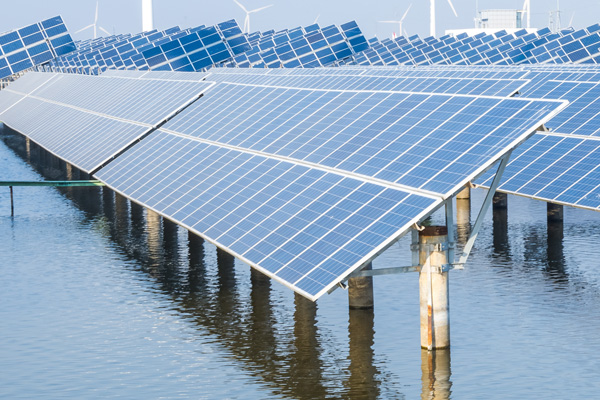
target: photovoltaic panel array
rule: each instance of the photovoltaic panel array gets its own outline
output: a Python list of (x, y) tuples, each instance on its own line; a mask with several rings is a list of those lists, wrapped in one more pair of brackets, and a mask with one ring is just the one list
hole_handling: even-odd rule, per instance
[(393, 243), (415, 223), (430, 213), (464, 185), (490, 167), (507, 151), (515, 147), (565, 104), (557, 102), (493, 97), (397, 92), (302, 89), (220, 82), (176, 117), (96, 173), (97, 177), (122, 194), (185, 226), (310, 299), (315, 300)]
[(322, 29), (316, 24), (303, 29), (298, 29), (287, 32), (282, 32), (258, 42), (253, 48), (237, 56), (228, 66), (246, 68), (311, 68), (325, 66), (330, 66), (368, 48), (368, 44), (357, 24), (352, 21), (337, 27), (332, 25)]
[[(523, 146), (516, 150), (512, 161), (507, 168), (505, 177), (499, 189), (504, 192), (522, 195), (550, 202), (597, 210), (600, 210), (600, 110), (598, 106), (598, 97), (600, 93), (600, 74), (587, 74), (581, 76), (585, 81), (557, 81), (553, 80), (543, 81), (528, 91), (526, 86), (523, 92), (523, 97), (565, 99), (570, 101), (569, 107), (548, 122), (549, 132), (540, 132)], [(489, 185), (491, 177), (483, 178), (484, 185)]]
[(473, 36), (462, 34), (455, 36), (446, 35), (438, 39), (430, 37), (424, 39), (414, 36), (409, 38), (401, 37), (394, 40), (388, 39), (381, 40), (373, 39), (369, 41), (369, 48), (357, 56), (349, 63), (363, 65), (501, 65), (528, 64), (598, 63), (600, 59), (600, 25), (596, 24), (583, 29), (576, 30), (568, 29), (558, 32), (552, 32), (547, 28), (528, 33), (525, 29), (512, 33), (501, 31), (490, 34), (481, 33)]
[(466, 94), (509, 97), (516, 94), (528, 81), (523, 79), (497, 79), (440, 77), (386, 76), (334, 74), (305, 74), (300, 70), (266, 70), (270, 73), (258, 74), (251, 70), (247, 72), (228, 69), (214, 69), (207, 79), (218, 82), (226, 81), (244, 84), (277, 86), (293, 88), (345, 90), (406, 91), (424, 93), (437, 93)]
[(49, 151), (86, 172), (92, 172), (130, 145), (158, 127), (159, 125), (198, 98), (212, 84), (204, 82), (106, 77), (95, 77), (85, 75), (42, 73), (30, 72), (0, 92), (0, 105), (20, 98), (17, 102), (1, 111), (0, 118), (7, 126), (20, 132)]
[[(447, 78), (476, 79), (519, 78), (520, 82), (525, 82), (518, 90), (520, 96), (530, 98), (565, 99), (571, 103), (559, 114), (546, 123), (547, 132), (542, 131), (536, 132), (535, 139), (545, 139), (529, 142), (516, 149), (505, 173), (499, 191), (525, 196), (546, 201), (595, 210), (600, 210), (600, 157), (596, 151), (600, 122), (597, 99), (599, 94), (600, 70), (593, 65), (536, 65), (520, 67), (475, 67), (435, 66), (415, 68), (388, 68), (358, 67), (351, 68), (354, 74), (339, 81), (351, 81), (369, 75), (402, 78), (429, 77), (434, 82), (442, 77)], [(317, 82), (326, 85), (336, 80), (330, 75), (324, 74), (316, 82), (312, 74), (294, 77), (295, 73), (273, 71), (268, 74), (277, 73), (291, 76), (286, 83), (291, 85), (305, 81), (310, 83)], [(488, 187), (492, 181), (489, 174), (476, 182)], [(550, 151), (546, 146), (551, 143), (555, 144), (557, 150)], [(246, 79), (242, 74), (238, 81)]]
[(0, 79), (8, 77), (37, 65), (45, 63), (58, 56), (71, 52), (76, 49), (73, 41), (67, 30), (60, 16), (58, 16), (6, 33), (0, 35)]
[(246, 37), (242, 33), (235, 20), (230, 20), (211, 27), (204, 27), (169, 42), (141, 52), (149, 69), (161, 71), (200, 71), (231, 59), (236, 55), (247, 51), (250, 47)]
[(161, 31), (154, 30), (133, 35), (125, 34), (99, 38), (83, 42), (77, 42), (77, 51), (51, 61), (51, 70), (55, 72), (61, 72), (91, 74), (98, 74), (108, 69), (147, 69), (147, 64), (141, 52), (169, 42), (187, 34), (191, 30), (182, 30), (178, 27), (174, 27)]

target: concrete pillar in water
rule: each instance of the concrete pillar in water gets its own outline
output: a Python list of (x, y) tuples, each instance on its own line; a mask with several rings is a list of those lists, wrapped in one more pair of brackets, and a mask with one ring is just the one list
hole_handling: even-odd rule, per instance
[(27, 161), (31, 161), (31, 143), (29, 138), (27, 136), (25, 139), (26, 153), (27, 157)]
[(71, 164), (67, 163), (66, 163), (65, 167), (66, 177), (67, 180), (74, 180), (73, 177), (73, 168)]
[[(369, 309), (374, 307), (373, 281), (373, 277), (358, 277), (356, 278), (350, 278), (348, 282), (349, 309)], [(372, 264), (370, 263), (362, 270), (372, 270)]]
[[(231, 286), (235, 283), (234, 279), (235, 275), (235, 270), (234, 266), (235, 262), (235, 257), (223, 250), (217, 247), (217, 257), (218, 273), (222, 288)], [(231, 285), (227, 285), (224, 283), (231, 283)]]
[(563, 222), (564, 212), (563, 206), (561, 205), (548, 202), (547, 205), (547, 219), (548, 223), (559, 222)]
[(146, 221), (147, 243), (149, 253), (149, 257), (152, 261), (156, 261), (160, 259), (162, 247), (162, 242), (161, 233), (162, 227), (161, 220), (161, 216), (155, 212), (149, 209), (146, 209)]
[(457, 235), (456, 239), (458, 243), (465, 244), (468, 240), (470, 233), (471, 227), (470, 223), (471, 211), (470, 204), (471, 206), (470, 198), (462, 199), (457, 198), (456, 203), (456, 215)]
[(114, 196), (115, 208), (115, 226), (116, 230), (115, 234), (118, 239), (124, 244), (127, 239), (129, 224), (129, 200), (120, 194), (115, 192)]
[(456, 199), (459, 200), (469, 200), (470, 198), (470, 192), (471, 190), (469, 186), (466, 186), (462, 191), (457, 194)]
[(424, 350), (421, 353), (422, 363), (421, 367), (422, 371), (422, 392), (421, 399), (436, 400), (448, 400), (451, 396), (451, 392), (452, 382), (450, 381), (451, 373), (451, 368), (450, 349), (441, 349), (432, 352)]
[[(448, 272), (442, 272), (442, 266), (447, 264), (447, 250), (441, 248), (447, 241), (447, 235), (448, 231), (446, 226), (430, 226), (419, 232), (419, 241), (420, 249), (419, 262), (422, 268), (419, 274), (420, 302), (420, 317), (421, 347), (430, 350), (449, 348), (450, 342), (449, 299)], [(427, 261), (429, 255), (429, 263)]]
[(498, 192), (496, 192), (493, 197), (492, 204), (493, 202), (493, 208), (494, 210), (499, 209), (507, 209), (508, 205), (507, 204), (507, 194)]

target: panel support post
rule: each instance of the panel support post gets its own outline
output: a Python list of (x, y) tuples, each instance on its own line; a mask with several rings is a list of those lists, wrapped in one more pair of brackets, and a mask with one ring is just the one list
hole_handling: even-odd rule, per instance
[(419, 233), (420, 257), (420, 263), (422, 267), (419, 277), (420, 301), (420, 327), (421, 347), (430, 350), (446, 348), (450, 347), (449, 295), (448, 278), (448, 270), (443, 267), (447, 265), (447, 250), (448, 230), (446, 226), (429, 226)]
[(14, 187), (10, 186), (10, 190), (11, 208), (11, 217), (14, 217), (14, 203), (13, 192), (13, 188)]
[[(348, 279), (348, 285), (349, 307), (351, 309), (372, 309), (374, 306), (373, 283), (373, 277), (358, 277)], [(362, 270), (372, 270), (372, 263), (368, 263)]]
[(469, 200), (470, 198), (470, 192), (471, 190), (469, 186), (467, 185), (463, 190), (456, 195), (456, 199), (459, 200)]
[(548, 223), (559, 222), (563, 222), (563, 218), (564, 214), (563, 206), (561, 205), (548, 202), (547, 205), (547, 219)]

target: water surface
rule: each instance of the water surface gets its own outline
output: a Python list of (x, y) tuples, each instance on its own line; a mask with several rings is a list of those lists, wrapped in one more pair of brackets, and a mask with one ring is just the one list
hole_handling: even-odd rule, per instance
[[(564, 225), (546, 225), (546, 204), (510, 195), (507, 214), (488, 215), (466, 269), (451, 272), (450, 285), (452, 349), (432, 356), (419, 348), (418, 275), (413, 273), (375, 278), (375, 311), (348, 311), (346, 291), (339, 289), (314, 304), (297, 297), (286, 288), (250, 271), (249, 267), (198, 241), (179, 228), (102, 188), (15, 188), (15, 217), (11, 217), (8, 187), (0, 191), (0, 398), (144, 398), (319, 399), (323, 398), (448, 399), (596, 398), (600, 388), (600, 361), (600, 213), (565, 207)], [(32, 180), (55, 179), (66, 175), (66, 167), (32, 147), (28, 155), (23, 142), (4, 134), (0, 147), (0, 180)], [(409, 265), (409, 238), (404, 238), (375, 261), (374, 268)], [(473, 220), (486, 192), (474, 189), (470, 215)], [(459, 203), (457, 213), (462, 222), (470, 218), (465, 202)], [(469, 224), (458, 225), (458, 240), (464, 242)], [(443, 223), (443, 215), (435, 215), (432, 223)]]

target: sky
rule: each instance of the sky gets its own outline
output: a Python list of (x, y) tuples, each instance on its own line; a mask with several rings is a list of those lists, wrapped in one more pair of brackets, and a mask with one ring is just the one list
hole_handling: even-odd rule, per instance
[[(411, 3), (411, 8), (404, 22), (404, 28), (409, 35), (417, 34), (423, 37), (429, 36), (429, 0), (238, 0), (250, 10), (272, 4), (272, 7), (251, 15), (251, 30), (278, 30), (310, 25), (316, 20), (322, 26), (334, 24), (338, 26), (354, 19), (368, 39), (376, 36), (382, 39), (390, 36), (398, 29), (396, 24), (385, 24), (377, 21), (400, 19)], [(8, 2), (3, 0), (0, 32), (16, 29), (60, 14), (75, 39), (87, 39), (92, 37), (91, 29), (75, 34), (77, 30), (93, 23), (97, 0), (21, 0)], [(186, 28), (202, 25), (211, 25), (231, 19), (236, 19), (241, 28), (246, 14), (231, 0), (154, 0), (154, 21), (156, 29), (165, 29), (176, 25)], [(446, 0), (436, 0), (437, 16), (437, 32), (439, 37), (447, 29), (473, 28), (477, 3), (480, 10), (489, 9), (522, 9), (524, 0), (452, 0), (459, 17), (454, 16)], [(141, 0), (99, 0), (99, 10), (98, 25), (112, 33), (136, 33), (141, 31)], [(572, 17), (574, 28), (581, 28), (600, 22), (600, 0), (564, 0), (560, 6), (562, 26), (567, 26)], [(549, 12), (557, 9), (557, 0), (531, 0), (532, 16), (532, 27), (540, 28), (548, 26)]]

